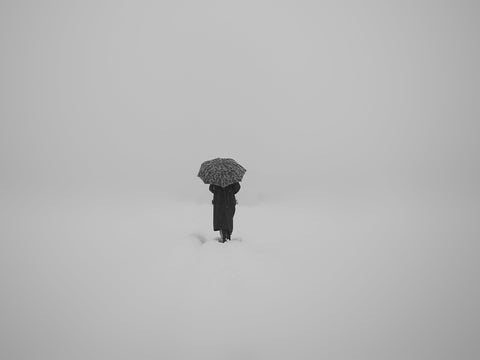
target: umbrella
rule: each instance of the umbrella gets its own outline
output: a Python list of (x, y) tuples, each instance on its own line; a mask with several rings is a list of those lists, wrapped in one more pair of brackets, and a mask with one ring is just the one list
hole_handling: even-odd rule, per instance
[(247, 170), (233, 159), (229, 158), (217, 158), (215, 159), (209, 160), (202, 163), (197, 176), (206, 184), (212, 184), (225, 187), (236, 182), (240, 182)]

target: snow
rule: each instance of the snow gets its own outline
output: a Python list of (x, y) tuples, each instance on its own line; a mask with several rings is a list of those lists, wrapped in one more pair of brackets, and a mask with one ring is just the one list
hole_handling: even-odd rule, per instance
[[(238, 360), (364, 360), (480, 360), (480, 266), (478, 261), (480, 232), (480, 90), (480, 2), (379, 2), (256, 1), (23, 1), (0, 2), (0, 321), (0, 360)], [(247, 169), (240, 192), (232, 243), (219, 244), (212, 230), (211, 194), (196, 175), (202, 161), (218, 157), (234, 158)]]
[(475, 253), (479, 232), (464, 204), (457, 204), (457, 216), (420, 203), (396, 198), (359, 202), (330, 198), (308, 203), (303, 199), (246, 205), (237, 206), (233, 242), (219, 244), (211, 227), (212, 209), (210, 204), (166, 201), (75, 199), (10, 204), (3, 208), (1, 266), (2, 302), (1, 318), (2, 358), (39, 359), (349, 359), (435, 359), (466, 358), (479, 350), (475, 338), (478, 328), (478, 290)]

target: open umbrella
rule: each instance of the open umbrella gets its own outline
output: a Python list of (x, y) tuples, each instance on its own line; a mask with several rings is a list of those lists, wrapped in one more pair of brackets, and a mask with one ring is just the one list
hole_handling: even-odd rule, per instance
[(217, 158), (215, 159), (209, 160), (202, 163), (197, 176), (206, 184), (212, 184), (225, 187), (236, 182), (240, 182), (247, 170), (233, 159), (229, 158)]

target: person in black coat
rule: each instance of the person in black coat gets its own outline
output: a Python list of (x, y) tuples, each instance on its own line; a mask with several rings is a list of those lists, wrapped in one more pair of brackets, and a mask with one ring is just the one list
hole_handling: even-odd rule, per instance
[(221, 242), (225, 242), (226, 240), (230, 240), (233, 229), (233, 218), (235, 213), (236, 201), (235, 195), (240, 189), (240, 184), (237, 182), (225, 187), (218, 186), (213, 184), (209, 186), (209, 189), (214, 195), (212, 202), (213, 206), (213, 227), (214, 231), (220, 231), (221, 238)]

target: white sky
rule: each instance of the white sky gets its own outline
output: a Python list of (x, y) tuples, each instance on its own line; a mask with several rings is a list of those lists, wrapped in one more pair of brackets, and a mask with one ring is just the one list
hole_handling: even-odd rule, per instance
[(248, 169), (244, 184), (251, 197), (292, 191), (291, 184), (317, 188), (334, 184), (400, 187), (411, 183), (461, 187), (479, 183), (478, 144), (480, 105), (479, 5), (475, 2), (459, 1), (363, 2), (261, 1), (1, 1), (0, 8), (0, 155), (4, 183), (21, 189), (84, 189), (118, 187), (120, 191), (166, 191), (179, 197), (191, 198), (203, 190), (196, 174), (201, 161), (216, 157), (234, 157)]

